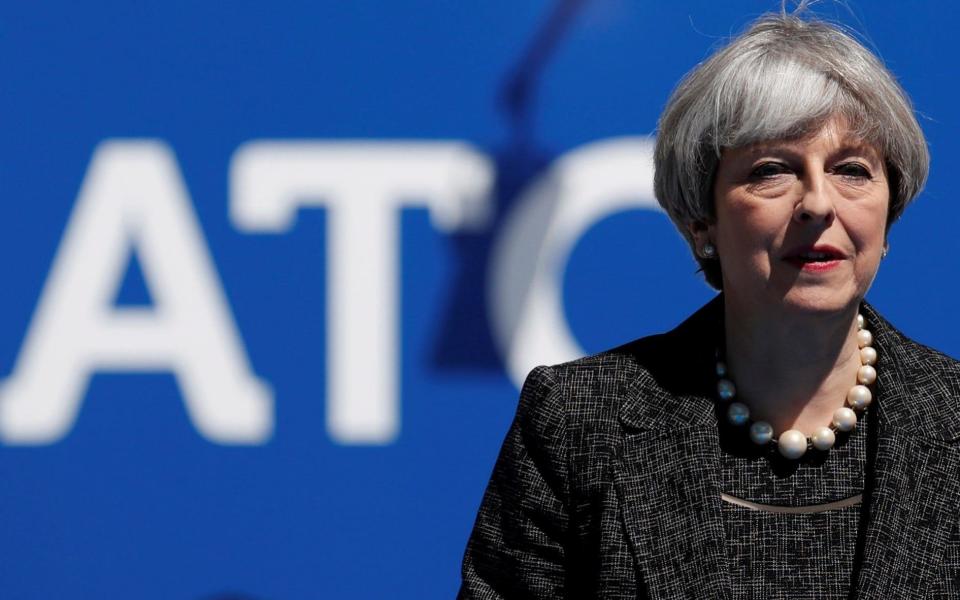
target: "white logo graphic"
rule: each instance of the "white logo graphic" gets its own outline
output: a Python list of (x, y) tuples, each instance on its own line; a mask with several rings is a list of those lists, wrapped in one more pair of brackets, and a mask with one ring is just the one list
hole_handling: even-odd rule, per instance
[[(177, 376), (189, 416), (199, 432), (213, 442), (243, 444), (260, 443), (271, 435), (273, 424), (272, 392), (253, 375), (172, 152), (159, 141), (103, 142), (95, 152), (14, 370), (0, 390), (0, 431), (4, 442), (14, 444), (51, 444), (66, 435), (74, 422), (92, 373), (101, 370), (137, 372), (168, 369)], [(112, 303), (130, 253), (135, 251), (154, 300), (154, 308), (116, 307)]]
[(347, 444), (384, 444), (393, 441), (399, 432), (398, 254), (399, 250), (399, 209), (405, 206), (425, 206), (435, 225), (443, 231), (486, 225), (490, 211), (488, 194), (492, 183), (492, 169), (488, 160), (462, 143), (425, 142), (389, 143), (355, 142), (261, 142), (247, 144), (238, 150), (231, 166), (231, 217), (240, 230), (281, 233), (292, 227), (296, 211), (302, 207), (322, 207), (327, 209), (327, 302), (328, 348), (327, 429), (334, 440)]
[(573, 151), (562, 157), (520, 198), (499, 236), (492, 255), (489, 293), (490, 319), (511, 379), (519, 386), (532, 368), (540, 364), (555, 364), (582, 356), (583, 352), (570, 331), (563, 309), (562, 284), (566, 264), (577, 241), (590, 227), (603, 218), (620, 211), (638, 208), (660, 210), (653, 193), (653, 142), (648, 138), (619, 138), (591, 144)]
[[(159, 140), (104, 141), (96, 150), (10, 379), (0, 384), (0, 440), (8, 444), (52, 444), (68, 434), (75, 421), (92, 374), (98, 371), (169, 371), (176, 375), (191, 422), (205, 439), (222, 444), (263, 444), (274, 432), (274, 400), (271, 388), (254, 375), (172, 151)], [(445, 232), (489, 226), (493, 169), (488, 158), (461, 142), (257, 141), (240, 146), (230, 163), (230, 216), (234, 226), (247, 233), (280, 234), (291, 230), (300, 209), (321, 208), (327, 210), (327, 430), (334, 441), (345, 444), (389, 444), (400, 432), (398, 287), (399, 211), (405, 207), (425, 207), (436, 227)], [(564, 317), (561, 284), (566, 263), (577, 240), (600, 219), (618, 211), (639, 208), (659, 210), (652, 193), (652, 141), (646, 138), (622, 138), (591, 144), (563, 156), (523, 194), (498, 235), (491, 257), (490, 318), (510, 376), (519, 385), (532, 366), (571, 359), (582, 354)], [(113, 302), (131, 252), (137, 255), (154, 302), (152, 307), (116, 307)]]

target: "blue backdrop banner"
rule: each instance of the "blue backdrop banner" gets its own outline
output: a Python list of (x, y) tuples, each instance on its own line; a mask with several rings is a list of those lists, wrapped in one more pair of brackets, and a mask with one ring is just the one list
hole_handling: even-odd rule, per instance
[[(571, 359), (672, 327), (712, 296), (682, 240), (653, 199), (651, 152), (658, 114), (680, 76), (762, 12), (780, 9), (773, 1), (510, 0), (369, 2), (40, 2), (0, 6), (0, 190), (2, 197), (0, 328), (0, 517), (0, 597), (23, 599), (180, 599), (453, 598), (462, 553), (522, 381), (531, 366)], [(954, 254), (960, 206), (950, 190), (954, 159), (960, 160), (955, 3), (878, 1), (817, 3), (818, 14), (860, 30), (913, 97), (934, 158), (928, 188), (891, 232), (891, 251), (868, 298), (909, 336), (960, 356), (960, 333), (950, 320), (959, 289), (943, 257)]]

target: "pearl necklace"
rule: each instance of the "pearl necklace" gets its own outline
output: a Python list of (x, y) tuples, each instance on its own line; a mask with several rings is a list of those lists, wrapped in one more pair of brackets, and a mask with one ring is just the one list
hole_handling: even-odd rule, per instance
[(877, 375), (875, 367), (878, 352), (872, 347), (873, 336), (865, 327), (864, 316), (857, 314), (857, 339), (861, 362), (857, 375), (857, 384), (852, 387), (846, 397), (847, 406), (836, 409), (829, 426), (819, 427), (810, 438), (795, 428), (785, 431), (778, 438), (774, 438), (772, 425), (765, 421), (751, 421), (749, 407), (742, 402), (734, 401), (737, 389), (729, 378), (726, 364), (719, 358), (715, 366), (718, 378), (717, 389), (721, 401), (729, 402), (726, 412), (728, 422), (738, 427), (750, 423), (749, 434), (752, 441), (759, 446), (774, 444), (780, 454), (789, 459), (799, 459), (811, 447), (825, 452), (834, 446), (837, 431), (848, 432), (855, 428), (858, 418), (872, 401), (872, 393), (868, 386), (875, 382)]

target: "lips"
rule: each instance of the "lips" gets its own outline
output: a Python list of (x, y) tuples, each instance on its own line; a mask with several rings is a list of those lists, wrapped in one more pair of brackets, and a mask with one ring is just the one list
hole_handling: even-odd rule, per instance
[(842, 260), (846, 259), (846, 254), (837, 248), (826, 244), (817, 244), (815, 245), (806, 245), (797, 247), (788, 252), (784, 258), (785, 261), (804, 271), (823, 271), (831, 269), (839, 265)]

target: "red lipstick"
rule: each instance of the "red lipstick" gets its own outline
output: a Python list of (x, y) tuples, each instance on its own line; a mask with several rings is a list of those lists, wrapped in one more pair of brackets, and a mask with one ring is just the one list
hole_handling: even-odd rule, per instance
[(811, 244), (796, 247), (789, 251), (784, 258), (785, 261), (802, 271), (809, 272), (826, 272), (836, 267), (848, 257), (844, 252), (833, 246), (826, 244)]

